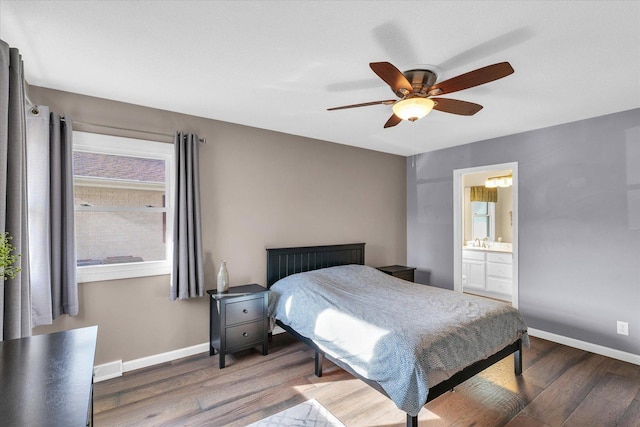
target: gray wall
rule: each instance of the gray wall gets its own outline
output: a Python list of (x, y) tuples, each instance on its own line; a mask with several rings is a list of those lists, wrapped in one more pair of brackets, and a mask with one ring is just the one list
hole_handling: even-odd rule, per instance
[[(248, 283), (264, 283), (266, 276), (266, 247), (366, 242), (366, 264), (376, 266), (406, 262), (406, 165), (404, 157), (160, 110), (32, 86), (30, 93), (33, 102), (50, 106), (52, 111), (64, 113), (78, 121), (171, 134), (176, 130), (192, 131), (207, 139), (200, 152), (203, 240), (207, 289), (215, 288), (215, 273), (221, 259), (227, 260), (232, 286)], [(79, 284), (80, 314), (77, 318), (61, 317), (51, 326), (35, 328), (35, 334), (92, 325), (99, 325), (96, 365), (120, 359), (126, 361), (208, 342), (208, 306), (207, 298), (170, 302), (168, 298), (169, 275), (143, 278)], [(143, 138), (143, 134), (110, 130), (110, 134)], [(76, 125), (77, 130), (105, 130), (85, 125)]]
[[(407, 158), (407, 263), (418, 268), (417, 280), (453, 290), (453, 170), (458, 169), (518, 161), (519, 185), (519, 307), (529, 327), (638, 355), (640, 348), (640, 108), (610, 115), (427, 153)], [(616, 320), (629, 322), (629, 336), (616, 335)]]

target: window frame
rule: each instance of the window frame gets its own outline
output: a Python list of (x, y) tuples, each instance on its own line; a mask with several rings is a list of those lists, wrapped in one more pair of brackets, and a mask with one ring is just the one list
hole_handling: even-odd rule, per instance
[[(162, 275), (170, 275), (172, 270), (174, 201), (175, 151), (173, 144), (155, 141), (78, 131), (73, 130), (73, 152), (84, 152), (146, 158), (165, 161), (165, 208), (145, 208), (145, 212), (166, 212), (166, 227), (165, 231), (166, 247), (165, 261), (147, 261), (130, 263), (77, 266), (77, 279), (79, 283), (114, 280)], [(95, 209), (74, 204), (74, 217), (76, 212), (89, 211), (109, 211), (115, 208)], [(134, 211), (141, 208), (123, 208), (122, 211)], [(73, 185), (75, 193), (75, 176)]]
[[(473, 220), (476, 218), (487, 218), (487, 224), (489, 231), (487, 237), (488, 241), (495, 241), (496, 217), (496, 203), (492, 202), (486, 202), (472, 201), (469, 206), (472, 212), (471, 221), (472, 232), (471, 233), (472, 238), (475, 238), (475, 230), (476, 222)], [(486, 205), (487, 210), (487, 214), (477, 214), (473, 213), (473, 203), (482, 203)]]

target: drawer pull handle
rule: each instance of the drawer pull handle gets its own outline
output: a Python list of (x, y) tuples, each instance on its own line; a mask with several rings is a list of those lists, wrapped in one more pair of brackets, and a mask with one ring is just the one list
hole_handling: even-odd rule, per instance
[(245, 331), (242, 335), (244, 336), (242, 337), (248, 337), (248, 333), (246, 332)]
[(247, 314), (248, 312), (248, 310), (247, 309), (243, 309), (243, 313)]

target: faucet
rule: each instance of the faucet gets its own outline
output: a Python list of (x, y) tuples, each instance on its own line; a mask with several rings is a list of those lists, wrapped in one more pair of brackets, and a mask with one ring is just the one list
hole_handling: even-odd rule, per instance
[(484, 237), (483, 239), (482, 246), (484, 248), (489, 248), (489, 244), (488, 237)]
[(474, 241), (474, 247), (480, 247), (481, 245), (480, 239), (479, 238), (475, 238)]

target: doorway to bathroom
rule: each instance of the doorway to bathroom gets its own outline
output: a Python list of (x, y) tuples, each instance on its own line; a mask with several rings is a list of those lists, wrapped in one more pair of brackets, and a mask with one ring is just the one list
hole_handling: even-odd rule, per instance
[(454, 290), (512, 302), (513, 307), (518, 307), (518, 185), (517, 162), (513, 162), (453, 170), (454, 210)]

